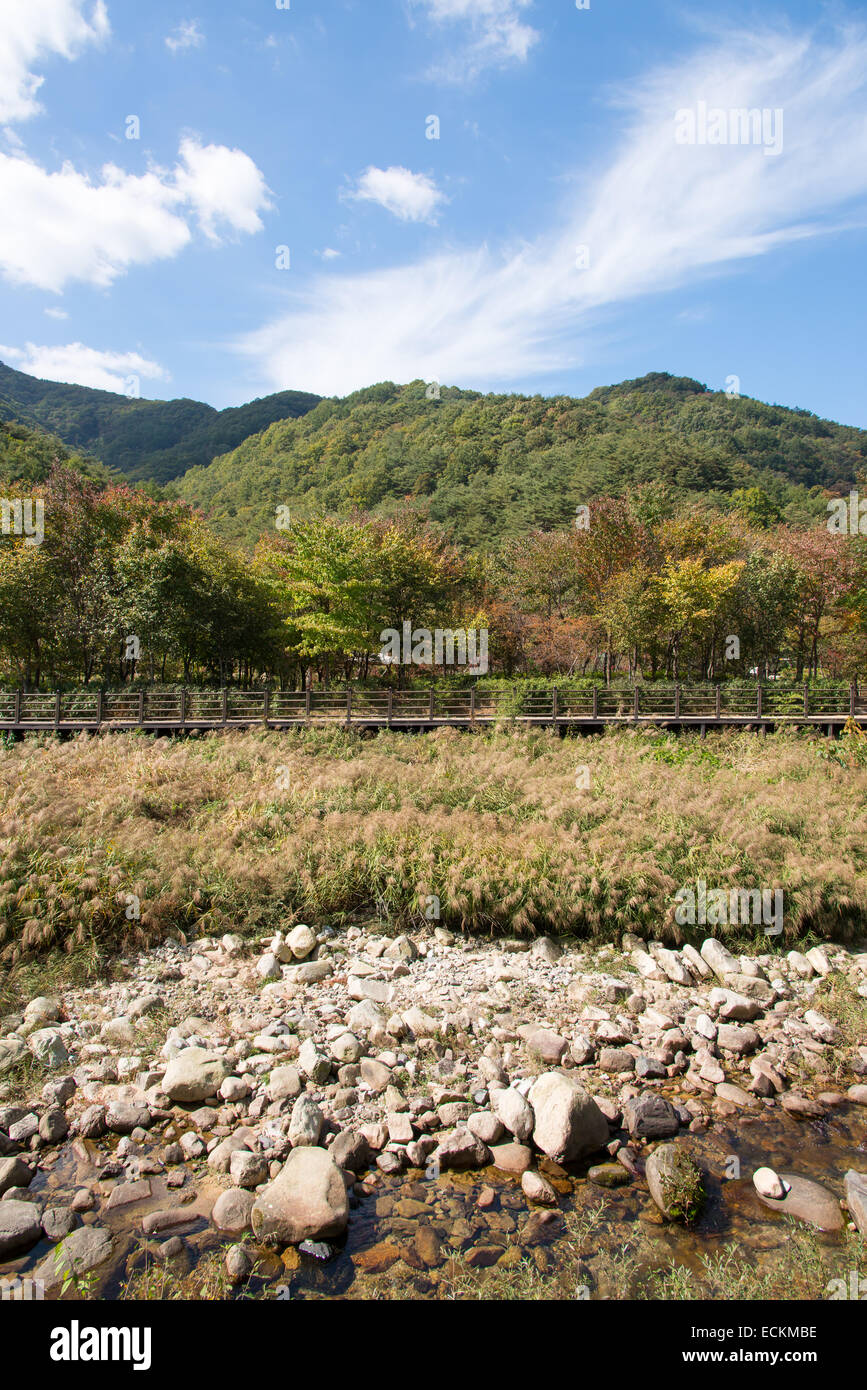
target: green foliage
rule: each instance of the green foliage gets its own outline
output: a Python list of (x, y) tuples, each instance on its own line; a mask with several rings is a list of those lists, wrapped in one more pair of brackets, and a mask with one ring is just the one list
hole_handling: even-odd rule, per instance
[[(0, 418), (0, 478), (5, 482), (44, 483), (55, 464), (65, 464), (83, 476), (106, 484), (111, 476), (109, 470), (97, 460), (70, 454), (61, 440), (11, 418)], [(0, 401), (0, 417), (2, 417), (3, 405)]]
[(0, 363), (0, 412), (58, 436), (67, 446), (93, 455), (131, 479), (166, 482), (194, 466), (208, 464), (214, 456), (237, 446), (243, 439), (276, 421), (299, 415), (312, 408), (319, 398), (308, 393), (285, 391), (253, 401), (241, 407), (219, 411), (206, 404), (186, 399), (167, 401), (147, 400), (81, 386), (39, 380)]
[(593, 392), (585, 399), (489, 395), (443, 387), (440, 400), (429, 400), (420, 380), (401, 387), (387, 382), (338, 400), (326, 400), (299, 419), (278, 421), (208, 467), (190, 470), (176, 485), (180, 496), (206, 508), (216, 529), (230, 540), (249, 546), (274, 523), (275, 507), (288, 504), (299, 517), (364, 509), (385, 515), (409, 505), (465, 546), (488, 549), (501, 539), (523, 535), (532, 525), (547, 528), (568, 524), (580, 504), (642, 486), (651, 489), (646, 502), (661, 510), (700, 492), (708, 502), (734, 506), (754, 524), (767, 525), (780, 512), (802, 521), (824, 513), (824, 497), (809, 490), (849, 486), (867, 459), (867, 433), (817, 419), (808, 413), (705, 390), (699, 383), (661, 373)]

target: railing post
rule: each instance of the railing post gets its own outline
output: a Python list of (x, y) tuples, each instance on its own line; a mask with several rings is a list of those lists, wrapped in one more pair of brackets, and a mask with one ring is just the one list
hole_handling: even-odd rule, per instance
[(352, 713), (352, 688), (350, 685), (347, 690), (346, 714), (347, 722), (347, 728), (351, 727)]
[(640, 703), (639, 687), (637, 683), (634, 688), (633, 713), (635, 719), (639, 719), (639, 701)]
[(855, 719), (856, 707), (856, 686), (853, 681), (850, 685), (850, 689), (849, 714), (851, 719)]
[(432, 685), (429, 692), (429, 722), (432, 724), (434, 720), (435, 704), (435, 689)]
[(598, 688), (594, 683), (592, 695), (592, 716), (595, 721), (598, 717)]
[(757, 717), (761, 720), (763, 711), (763, 689), (760, 679), (757, 682)]
[(98, 730), (103, 722), (103, 712), (104, 694), (102, 690), (97, 692), (96, 711), (96, 726)]
[(187, 704), (187, 693), (186, 688), (183, 688), (181, 692), (180, 705), (180, 726), (184, 727), (186, 722)]
[(390, 687), (387, 692), (387, 724), (390, 729), (392, 723), (393, 703), (393, 692)]
[(16, 690), (14, 695), (13, 718), (13, 722), (16, 726), (20, 724), (21, 716), (21, 701), (22, 693), (20, 689)]
[(311, 691), (309, 687), (306, 687), (305, 692), (305, 720), (308, 725), (310, 723), (311, 711)]
[(270, 714), (270, 699), (271, 695), (270, 688), (266, 688), (264, 692), (263, 701), (263, 722), (267, 728)]
[(221, 722), (224, 727), (227, 723), (228, 719), (228, 693), (226, 687), (223, 687), (221, 693)]
[(140, 727), (144, 725), (145, 702), (145, 693), (143, 690), (139, 692), (138, 699), (138, 724)]
[(472, 686), (470, 694), (470, 715), (471, 725), (475, 727), (475, 714), (476, 692), (475, 686)]
[(805, 719), (809, 717), (809, 685), (808, 681), (805, 681), (803, 687), (803, 711)]
[(60, 724), (61, 714), (61, 703), (62, 699), (61, 692), (58, 690), (55, 695), (55, 704), (54, 727), (58, 728)]
[(681, 707), (681, 689), (680, 684), (675, 684), (675, 702), (674, 717), (677, 721), (680, 719)]
[(719, 721), (721, 717), (721, 687), (719, 683), (715, 687), (715, 718)]
[(559, 714), (558, 689), (556, 686), (552, 688), (552, 715), (554, 727), (556, 727), (558, 722)]

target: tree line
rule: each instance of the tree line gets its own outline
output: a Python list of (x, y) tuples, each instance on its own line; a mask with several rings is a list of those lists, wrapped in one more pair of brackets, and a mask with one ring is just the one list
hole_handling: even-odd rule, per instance
[[(24, 478), (1, 485), (8, 525), (0, 538), (0, 681), (27, 689), (141, 683), (300, 687), (307, 683), (362, 681), (383, 685), (462, 672), (396, 667), (379, 661), (384, 629), (488, 629), (490, 672), (507, 677), (553, 675), (711, 680), (749, 676), (805, 678), (824, 674), (851, 679), (867, 666), (867, 539), (830, 531), (826, 522), (786, 526), (761, 488), (742, 489), (726, 509), (699, 497), (683, 498), (662, 483), (648, 483), (578, 508), (570, 525), (528, 531), (483, 553), (457, 546), (410, 507), (386, 517), (364, 513), (285, 520), (275, 507), (274, 521), (250, 553), (215, 535), (200, 512), (188, 504), (89, 476), (61, 461), (40, 484)], [(44, 540), (35, 545), (8, 524), (13, 500), (36, 497), (44, 503)]]

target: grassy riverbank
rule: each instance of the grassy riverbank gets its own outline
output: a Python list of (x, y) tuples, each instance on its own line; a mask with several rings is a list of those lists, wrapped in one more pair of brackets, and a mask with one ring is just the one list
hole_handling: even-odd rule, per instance
[[(859, 937), (867, 920), (867, 775), (852, 739), (835, 744), (808, 734), (722, 734), (705, 740), (625, 730), (594, 739), (560, 739), (547, 731), (359, 736), (317, 730), (288, 734), (250, 732), (171, 741), (132, 734), (61, 741), (37, 737), (0, 748), (3, 805), (0, 829), (0, 958), (6, 967), (62, 954), (101, 970), (104, 955), (174, 932), (266, 931), (292, 917), (338, 924), (362, 912), (394, 927), (433, 920), (438, 898), (441, 924), (484, 934), (562, 932), (606, 940), (629, 928), (656, 938), (681, 935), (674, 921), (676, 890), (703, 878), (709, 887), (783, 889), (785, 905), (784, 935), (762, 941), (786, 949), (794, 939)], [(698, 925), (692, 938), (735, 930)]]

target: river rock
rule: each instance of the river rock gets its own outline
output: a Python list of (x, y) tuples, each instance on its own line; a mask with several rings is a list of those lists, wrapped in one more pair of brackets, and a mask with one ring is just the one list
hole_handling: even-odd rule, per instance
[(268, 1095), (271, 1101), (281, 1101), (287, 1099), (294, 1099), (300, 1095), (303, 1087), (300, 1075), (296, 1067), (288, 1065), (274, 1068), (270, 1075), (268, 1086)]
[(12, 1068), (26, 1056), (28, 1049), (24, 1040), (16, 1036), (0, 1038), (0, 1074)]
[(491, 1091), (490, 1102), (493, 1113), (509, 1133), (522, 1144), (531, 1137), (535, 1122), (533, 1110), (521, 1093), (512, 1087)]
[(761, 1015), (762, 1007), (758, 1002), (732, 990), (717, 988), (711, 991), (709, 998), (710, 1006), (717, 1010), (719, 1019), (724, 1022), (744, 1022), (751, 1021)]
[(442, 1168), (450, 1168), (461, 1169), (482, 1167), (491, 1162), (491, 1149), (467, 1129), (459, 1128), (441, 1135), (434, 1156)]
[(341, 1235), (348, 1224), (348, 1197), (342, 1173), (326, 1150), (316, 1147), (304, 1147), (292, 1150), (278, 1175), (256, 1199), (251, 1215), (253, 1230), (257, 1237), (284, 1244), (298, 1244), (303, 1241), (333, 1238)]
[(646, 1164), (646, 1179), (654, 1202), (667, 1220), (691, 1220), (698, 1214), (703, 1198), (703, 1182), (701, 1172), (693, 1159), (685, 1150), (674, 1144), (663, 1144), (650, 1155)]
[(768, 1167), (761, 1167), (753, 1174), (753, 1184), (759, 1196), (769, 1198), (776, 1201), (784, 1198), (786, 1191), (786, 1186), (783, 1181), (775, 1171)]
[(23, 1251), (29, 1249), (43, 1237), (40, 1208), (33, 1202), (29, 1201), (3, 1199), (0, 1203), (0, 1259), (8, 1259)]
[(535, 1082), (529, 1094), (529, 1101), (535, 1116), (533, 1138), (537, 1147), (558, 1163), (573, 1160), (597, 1151), (609, 1142), (609, 1130), (607, 1122), (596, 1104), (582, 1086), (565, 1073), (551, 1072), (543, 1075)]
[(25, 1161), (18, 1157), (13, 1156), (0, 1159), (0, 1196), (12, 1187), (27, 1187), (32, 1182), (35, 1172)]
[(558, 1205), (557, 1193), (551, 1185), (543, 1176), (536, 1172), (528, 1170), (523, 1173), (521, 1182), (522, 1190), (529, 1201), (536, 1205), (551, 1207)]
[(371, 1155), (370, 1147), (367, 1137), (359, 1131), (348, 1129), (338, 1133), (328, 1151), (334, 1162), (342, 1169), (357, 1173), (362, 1172), (369, 1166)]
[(303, 961), (315, 950), (317, 944), (316, 935), (310, 927), (304, 924), (299, 924), (287, 935), (286, 942), (296, 960)]
[(255, 1194), (240, 1188), (232, 1188), (221, 1193), (215, 1203), (211, 1213), (211, 1220), (219, 1231), (235, 1236), (241, 1235), (251, 1228), (251, 1213), (256, 1200)]
[(779, 1175), (787, 1188), (786, 1195), (781, 1199), (773, 1199), (757, 1194), (761, 1202), (767, 1207), (788, 1216), (792, 1216), (822, 1231), (835, 1232), (843, 1229), (844, 1221), (839, 1202), (828, 1190), (815, 1181), (802, 1178), (797, 1175), (786, 1173)]
[(714, 938), (708, 938), (703, 943), (700, 950), (700, 955), (716, 976), (721, 980), (725, 980), (727, 976), (739, 974), (740, 970), (739, 962), (727, 949), (721, 942)]
[(162, 1089), (172, 1102), (192, 1103), (216, 1096), (223, 1081), (228, 1074), (228, 1066), (223, 1058), (202, 1048), (194, 1046), (184, 1049), (169, 1062), (162, 1083)]
[(518, 1175), (523, 1174), (532, 1165), (533, 1155), (531, 1148), (525, 1145), (517, 1143), (494, 1145), (491, 1149), (492, 1162), (500, 1171)]
[(48, 1027), (34, 1032), (28, 1037), (28, 1046), (36, 1057), (40, 1061), (50, 1070), (55, 1070), (65, 1066), (69, 1061), (69, 1054), (60, 1031), (55, 1028)]
[(637, 1097), (628, 1099), (624, 1104), (624, 1122), (629, 1133), (634, 1138), (658, 1139), (667, 1138), (677, 1134), (680, 1126), (679, 1116), (673, 1105), (655, 1092), (648, 1091)]
[(322, 1112), (311, 1096), (304, 1094), (298, 1098), (293, 1107), (289, 1126), (288, 1137), (293, 1148), (318, 1146), (324, 1120)]
[(862, 1173), (849, 1169), (845, 1176), (845, 1193), (847, 1205), (858, 1230), (863, 1234), (867, 1234), (867, 1173)]
[(46, 1292), (61, 1285), (70, 1270), (78, 1276), (98, 1267), (111, 1257), (113, 1246), (112, 1236), (108, 1230), (95, 1226), (84, 1226), (74, 1231), (55, 1247), (36, 1268), (33, 1278), (44, 1281)]

